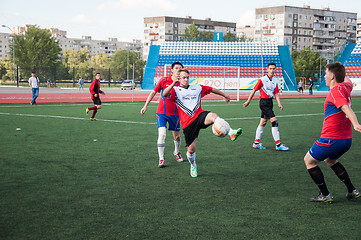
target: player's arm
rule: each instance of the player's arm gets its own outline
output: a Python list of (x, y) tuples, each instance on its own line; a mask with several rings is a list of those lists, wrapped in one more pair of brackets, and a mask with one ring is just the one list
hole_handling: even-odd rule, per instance
[(248, 106), (255, 94), (257, 90), (254, 88), (248, 98), (246, 102), (243, 103), (243, 106), (246, 107)]
[(140, 112), (142, 116), (143, 115), (144, 115), (147, 109), (147, 107), (152, 100), (156, 94), (156, 91), (152, 90), (148, 96), (146, 101), (143, 107)]
[(340, 109), (343, 111), (350, 120), (353, 126), (356, 131), (361, 132), (361, 126), (358, 121), (357, 117), (354, 112), (349, 105), (343, 105)]
[(174, 82), (166, 88), (164, 90), (163, 95), (164, 97), (168, 97), (171, 91), (175, 85), (179, 82), (178, 78), (172, 81)]
[(282, 112), (283, 109), (283, 106), (282, 106), (280, 101), (280, 97), (278, 93), (277, 93), (275, 94), (274, 95), (276, 100), (278, 104), (278, 106)]
[(32, 87), (31, 82), (29, 79), (29, 86)]
[(225, 101), (228, 103), (230, 103), (230, 99), (229, 95), (228, 95), (221, 91), (215, 88), (214, 89), (213, 87), (211, 92), (215, 94), (219, 95), (225, 98)]

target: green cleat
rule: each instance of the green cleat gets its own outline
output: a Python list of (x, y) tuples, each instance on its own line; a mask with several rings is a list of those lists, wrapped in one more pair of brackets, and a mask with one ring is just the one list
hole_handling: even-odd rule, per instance
[(192, 164), (190, 170), (190, 175), (193, 177), (197, 177), (198, 176), (197, 173), (197, 167), (193, 167)]
[(236, 141), (237, 138), (239, 138), (237, 137), (241, 135), (243, 130), (241, 129), (243, 128), (239, 128), (236, 130), (231, 130), (230, 135), (229, 133), (230, 137), (230, 138), (232, 141)]
[(88, 116), (89, 110), (90, 112), (89, 108), (86, 108), (86, 116)]
[(330, 193), (326, 196), (321, 193), (319, 195), (315, 197), (310, 199), (311, 202), (320, 202), (329, 203), (333, 203), (333, 197), (332, 193)]

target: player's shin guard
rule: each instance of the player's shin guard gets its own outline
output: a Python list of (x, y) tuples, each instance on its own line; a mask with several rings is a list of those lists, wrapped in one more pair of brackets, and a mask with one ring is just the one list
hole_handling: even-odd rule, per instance
[(179, 141), (174, 140), (174, 146), (175, 146), (174, 150), (174, 154), (177, 154), (181, 151), (179, 151), (181, 143), (181, 142), (180, 138)]
[(355, 188), (351, 182), (351, 181), (347, 172), (343, 165), (339, 162), (338, 162), (332, 166), (331, 167), (332, 169), (341, 181), (345, 184), (348, 189), (348, 192), (351, 193)]
[(187, 150), (187, 158), (190, 164), (194, 167), (196, 167), (196, 155), (195, 151), (193, 154), (190, 154)]
[(280, 136), (278, 128), (278, 122), (277, 120), (273, 122), (272, 123), (272, 134), (275, 142), (277, 146), (280, 144)]
[(311, 177), (316, 184), (320, 190), (321, 193), (325, 196), (326, 196), (330, 193), (329, 192), (325, 183), (323, 174), (321, 170), (317, 165), (316, 167), (309, 169), (308, 170), (309, 173)]
[(255, 139), (255, 143), (259, 143), (263, 133), (264, 127), (265, 126), (260, 126), (260, 125), (257, 127)]
[(164, 153), (165, 145), (166, 131), (166, 127), (161, 127), (159, 128), (158, 129), (158, 139), (157, 144), (158, 148), (159, 160), (164, 160)]

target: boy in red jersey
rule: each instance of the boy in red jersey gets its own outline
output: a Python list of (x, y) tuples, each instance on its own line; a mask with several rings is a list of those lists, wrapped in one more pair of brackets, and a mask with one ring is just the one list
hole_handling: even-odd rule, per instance
[(283, 108), (280, 102), (279, 91), (278, 86), (276, 81), (272, 79), (275, 73), (276, 69), (276, 64), (270, 61), (267, 68), (267, 75), (258, 80), (258, 81), (248, 98), (248, 100), (242, 106), (247, 107), (251, 101), (256, 91), (260, 90), (260, 99), (259, 106), (261, 110), (261, 119), (258, 127), (256, 131), (256, 135), (255, 140), (253, 144), (253, 148), (260, 149), (266, 149), (260, 142), (263, 132), (268, 120), (270, 120), (272, 127), (272, 133), (274, 140), (276, 144), (276, 150), (283, 151), (288, 151), (290, 147), (287, 147), (280, 143), (280, 136), (278, 128), (278, 121), (273, 111), (273, 98), (276, 98), (278, 105), (282, 112)]
[[(176, 102), (179, 110), (179, 114), (182, 127), (185, 138), (187, 149), (187, 158), (191, 165), (190, 174), (193, 177), (197, 177), (196, 154), (196, 144), (200, 129), (206, 128), (221, 119), (214, 112), (204, 111), (201, 107), (201, 97), (213, 93), (217, 94), (224, 97), (228, 104), (230, 100), (229, 96), (217, 89), (211, 87), (199, 85), (189, 85), (189, 71), (186, 69), (181, 69), (178, 73), (179, 78), (173, 79), (173, 83), (166, 88), (163, 93), (163, 96), (169, 98), (169, 100)], [(235, 141), (242, 132), (241, 128), (236, 130), (230, 129), (229, 134), (232, 141)], [(175, 86), (179, 83), (179, 86)]]
[(89, 111), (93, 109), (93, 113), (91, 118), (89, 119), (93, 121), (94, 121), (98, 120), (95, 117), (96, 114), (98, 110), (102, 108), (101, 101), (99, 97), (99, 94), (106, 94), (101, 90), (100, 89), (100, 81), (101, 77), (100, 73), (96, 73), (96, 77), (94, 81), (92, 83), (90, 87), (91, 97), (95, 105), (94, 107), (86, 108), (86, 115), (88, 115)]
[(178, 62), (174, 62), (171, 67), (173, 75), (161, 78), (155, 88), (151, 92), (148, 97), (143, 107), (140, 112), (143, 116), (144, 115), (151, 100), (154, 98), (155, 94), (161, 92), (161, 98), (160, 98), (156, 114), (157, 121), (158, 127), (158, 138), (157, 142), (159, 159), (158, 167), (161, 168), (165, 167), (164, 154), (166, 133), (167, 121), (169, 126), (168, 130), (173, 131), (174, 143), (174, 154), (176, 158), (177, 162), (183, 162), (183, 159), (181, 155), (179, 150), (181, 142), (180, 133), (180, 125), (178, 112), (177, 107), (175, 103), (163, 97), (163, 92), (166, 87), (170, 85), (173, 81), (173, 77), (175, 77), (178, 71), (183, 68), (182, 64)]
[(324, 160), (328, 166), (331, 167), (340, 180), (345, 184), (348, 190), (346, 197), (348, 200), (360, 197), (360, 193), (353, 185), (344, 166), (337, 160), (350, 149), (352, 141), (352, 128), (351, 123), (356, 131), (361, 132), (361, 127), (356, 116), (351, 107), (351, 93), (353, 86), (349, 78), (345, 78), (345, 68), (340, 62), (327, 64), (326, 68), (325, 81), (330, 90), (324, 105), (324, 121), (320, 139), (318, 139), (304, 157), (305, 164), (310, 175), (319, 188), (320, 194), (316, 197), (310, 199), (310, 201), (318, 202), (333, 203), (333, 194), (329, 192), (325, 183), (323, 174), (317, 163)]

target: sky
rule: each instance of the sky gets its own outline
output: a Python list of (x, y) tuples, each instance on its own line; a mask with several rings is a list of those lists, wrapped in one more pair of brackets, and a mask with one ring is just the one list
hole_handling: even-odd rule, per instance
[[(256, 1), (232, 0), (127, 0), (43, 0), (0, 0), (0, 26), (5, 25), (10, 27), (28, 24), (36, 25), (42, 28), (50, 28), (52, 27), (67, 31), (67, 37), (72, 38), (80, 38), (83, 36), (91, 36), (95, 40), (106, 40), (110, 37), (118, 38), (121, 41), (131, 41), (134, 39), (143, 39), (143, 17), (168, 16), (180, 17), (191, 16), (195, 19), (201, 19), (210, 18), (217, 21), (237, 22), (237, 26), (254, 25), (255, 17), (255, 8), (271, 7), (283, 5), (301, 7), (308, 4), (311, 8), (320, 9), (328, 7), (332, 10), (358, 13), (358, 17), (361, 17), (361, 5), (358, 0), (341, 1), (329, 0), (312, 0), (314, 1), (306, 0), (302, 1), (296, 0), (262, 0)], [(7, 28), (0, 27), (0, 32), (11, 32)]]

